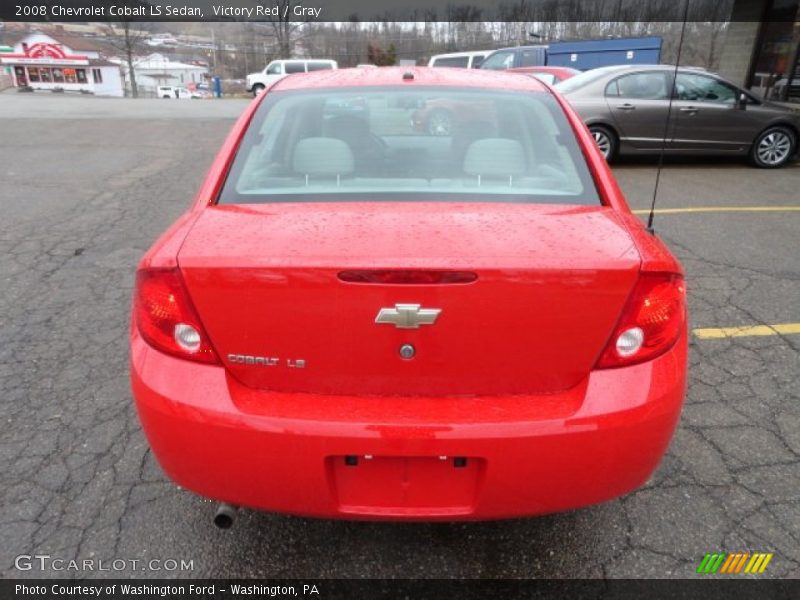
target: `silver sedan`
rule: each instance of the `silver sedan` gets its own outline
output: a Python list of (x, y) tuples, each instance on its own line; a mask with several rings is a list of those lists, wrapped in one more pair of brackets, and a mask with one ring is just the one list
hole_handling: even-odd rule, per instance
[(658, 154), (662, 149), (669, 154), (732, 155), (748, 156), (754, 165), (764, 168), (776, 168), (784, 165), (796, 154), (800, 133), (800, 113), (783, 106), (765, 101), (714, 74), (696, 68), (679, 68), (676, 75), (675, 67), (666, 65), (626, 65), (595, 69), (561, 82), (555, 86), (583, 118), (608, 161), (620, 154)]

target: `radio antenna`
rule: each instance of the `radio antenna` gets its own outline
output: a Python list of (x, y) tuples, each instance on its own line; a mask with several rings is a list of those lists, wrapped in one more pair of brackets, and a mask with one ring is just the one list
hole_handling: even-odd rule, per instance
[(669, 90), (669, 97), (668, 110), (665, 122), (661, 148), (659, 155), (657, 171), (652, 200), (646, 228), (649, 233), (655, 235), (653, 224), (655, 207), (660, 180), (661, 171), (663, 166), (667, 140), (671, 121), (673, 101), (676, 89), (676, 83), (684, 39), (689, 10), (690, 0), (685, 0), (684, 5), (684, 11), (677, 51), (672, 83)]

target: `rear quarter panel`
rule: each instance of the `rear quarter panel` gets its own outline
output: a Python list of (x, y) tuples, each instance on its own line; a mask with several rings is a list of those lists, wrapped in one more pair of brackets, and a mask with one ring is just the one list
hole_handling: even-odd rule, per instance
[(643, 271), (657, 271), (684, 274), (682, 267), (666, 246), (660, 239), (646, 231), (644, 225), (631, 211), (606, 160), (602, 156), (581, 116), (564, 97), (552, 90), (562, 106), (575, 133), (595, 181), (603, 203), (616, 209), (617, 216), (628, 231), (641, 257)]

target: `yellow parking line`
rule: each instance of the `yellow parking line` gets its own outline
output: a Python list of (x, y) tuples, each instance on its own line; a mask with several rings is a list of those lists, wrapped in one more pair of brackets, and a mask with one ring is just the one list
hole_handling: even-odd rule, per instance
[[(655, 209), (655, 214), (703, 213), (724, 212), (800, 212), (800, 206), (757, 206), (753, 207), (725, 206), (707, 206), (705, 207), (667, 208)], [(635, 214), (649, 214), (649, 209), (639, 209), (631, 211)]]
[(787, 324), (765, 325), (718, 328), (700, 328), (692, 330), (695, 336), (702, 339), (715, 339), (731, 337), (760, 336), (777, 335), (800, 334), (800, 323), (789, 323)]

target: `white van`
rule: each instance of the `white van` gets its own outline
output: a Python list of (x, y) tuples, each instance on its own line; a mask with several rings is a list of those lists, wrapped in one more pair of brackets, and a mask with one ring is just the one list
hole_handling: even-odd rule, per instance
[(435, 55), (429, 60), (428, 67), (450, 67), (473, 68), (479, 68), (484, 59), (494, 51), (486, 50), (484, 51), (479, 51), (461, 52)]
[(330, 70), (339, 68), (337, 62), (333, 60), (323, 59), (282, 59), (271, 61), (262, 72), (252, 73), (246, 76), (246, 89), (255, 96), (261, 93), (267, 86), (289, 74), (315, 71), (320, 70)]

